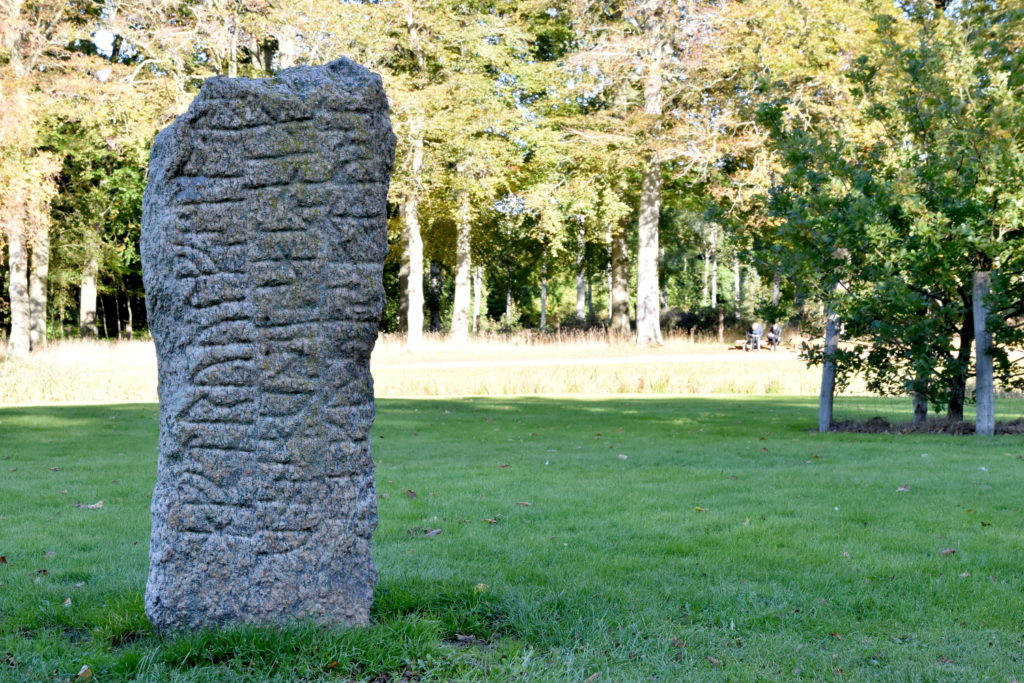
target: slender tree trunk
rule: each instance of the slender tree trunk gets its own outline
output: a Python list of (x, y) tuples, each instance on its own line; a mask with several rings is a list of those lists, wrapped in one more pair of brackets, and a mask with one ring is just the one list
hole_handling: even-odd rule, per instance
[(29, 293), (28, 256), (23, 234), (19, 225), (13, 225), (8, 234), (8, 266), (11, 325), (11, 332), (8, 342), (7, 357), (12, 360), (21, 359), (28, 355), (31, 349), (30, 334), (30, 324), (31, 318)]
[(710, 280), (710, 264), (711, 254), (709, 250), (705, 250), (703, 257), (703, 274), (702, 281), (701, 304), (702, 307), (710, 307), (710, 302), (709, 294), (710, 292), (709, 286)]
[(80, 292), (79, 321), (79, 328), (82, 336), (95, 338), (98, 334), (97, 321), (97, 288), (98, 262), (96, 256), (91, 256), (84, 269)]
[(923, 424), (927, 419), (929, 403), (927, 395), (920, 392), (913, 392), (913, 424)]
[(511, 269), (509, 269), (507, 273), (506, 296), (506, 305), (505, 316), (506, 326), (511, 327), (512, 323), (513, 305), (514, 305), (512, 293), (512, 285), (513, 281)]
[(992, 436), (995, 432), (995, 415), (994, 376), (992, 346), (992, 335), (987, 331), (988, 305), (987, 299), (990, 290), (991, 274), (987, 272), (976, 272), (973, 276), (973, 307), (976, 366), (976, 404), (977, 408), (976, 427), (976, 434), (980, 436)]
[(545, 250), (541, 265), (541, 279), (540, 296), (541, 300), (540, 323), (540, 330), (543, 331), (547, 328), (547, 297), (548, 293), (547, 286), (547, 255)]
[(106, 312), (106, 308), (104, 304), (104, 297), (101, 293), (97, 298), (97, 318), (99, 330), (99, 338), (105, 338), (108, 336), (107, 331)]
[(122, 328), (122, 321), (120, 307), (118, 297), (115, 291), (115, 293), (111, 295), (111, 300), (113, 305), (113, 309), (115, 317), (115, 338), (120, 339)]
[(780, 296), (781, 274), (780, 270), (776, 270), (773, 275), (771, 300), (772, 306), (776, 306), (779, 304)]
[(45, 349), (47, 340), (47, 288), (50, 258), (50, 240), (48, 230), (44, 229), (39, 231), (31, 250), (29, 276), (30, 322), (30, 347), (32, 351)]
[(479, 325), (482, 307), (482, 290), (483, 280), (481, 267), (477, 266), (473, 271), (474, 304), (473, 321), (473, 332), (476, 333), (479, 331)]
[(593, 298), (592, 283), (588, 276), (586, 284), (586, 300), (587, 314), (589, 319), (593, 320), (595, 317)]
[(974, 336), (973, 303), (972, 301), (967, 308), (964, 322), (959, 331), (960, 346), (953, 362), (955, 370), (949, 381), (949, 400), (947, 408), (947, 419), (953, 421), (962, 421), (964, 417), (964, 407), (966, 396), (966, 385), (969, 372), (970, 360)]
[[(637, 277), (637, 343), (641, 345), (659, 344), (663, 342), (660, 324), (659, 275), (659, 228), (662, 190), (661, 161), (657, 150), (651, 150), (648, 155), (641, 183), (638, 230)], [(654, 121), (651, 131), (656, 136), (663, 112), (662, 61), (667, 47), (663, 40), (664, 20), (657, 12), (649, 18), (648, 30), (653, 39), (647, 56), (644, 89), (644, 113)]]
[(435, 333), (441, 331), (441, 300), (442, 294), (443, 280), (440, 264), (435, 261), (431, 261), (429, 269), (429, 294), (427, 302), (427, 307), (430, 313), (430, 320), (429, 327), (430, 331)]
[[(471, 214), (469, 191), (463, 190), (460, 197), (460, 203), (456, 223), (456, 261), (453, 308), (451, 330), (452, 339), (457, 342), (468, 341), (471, 294)], [(476, 323), (475, 318), (473, 325), (475, 330)]]
[(733, 293), (734, 309), (739, 310), (742, 305), (742, 278), (741, 265), (738, 253), (734, 253), (732, 259), (733, 281)]
[(627, 335), (630, 331), (629, 295), (628, 291), (629, 275), (629, 254), (625, 231), (620, 229), (612, 232), (611, 253), (612, 286), (611, 291), (611, 317), (610, 328), (613, 334)]
[(838, 346), (840, 331), (840, 322), (838, 316), (830, 307), (827, 312), (825, 334), (824, 357), (821, 385), (819, 397), (818, 424), (818, 432), (828, 432), (831, 428), (833, 421), (833, 410), (836, 374), (835, 356)]
[(660, 211), (660, 201), (661, 179), (660, 164), (656, 155), (652, 154), (642, 180), (638, 234), (637, 291), (637, 343), (642, 345), (662, 343), (660, 320), (658, 264), (658, 226)]
[(133, 335), (133, 313), (131, 305), (131, 297), (126, 293), (125, 297), (126, 315), (124, 331), (124, 337), (130, 340)]
[(576, 277), (576, 319), (581, 322), (585, 319), (586, 313), (586, 282), (584, 266), (585, 246), (585, 237), (583, 228), (581, 226), (577, 231)]
[(725, 316), (724, 311), (721, 307), (717, 307), (717, 340), (719, 344), (724, 343), (725, 339), (724, 335), (725, 329)]
[(718, 297), (718, 272), (717, 249), (717, 233), (713, 230), (711, 234), (710, 249), (710, 305), (717, 309), (719, 304)]
[(423, 160), (423, 142), (422, 123), (415, 119), (410, 122), (410, 187), (402, 203), (403, 233), (404, 250), (402, 267), (406, 280), (406, 296), (407, 304), (406, 317), (407, 347), (413, 350), (422, 346), (424, 297), (423, 288), (424, 272), (423, 245), (418, 212), (418, 205), (420, 186), (420, 176)]

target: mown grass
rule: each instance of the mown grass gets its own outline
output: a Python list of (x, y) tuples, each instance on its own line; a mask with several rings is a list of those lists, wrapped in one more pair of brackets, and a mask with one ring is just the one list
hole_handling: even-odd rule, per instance
[[(97, 681), (542, 680), (729, 680), (1010, 680), (1024, 675), (1024, 542), (1020, 492), (1024, 483), (1024, 441), (1017, 437), (902, 436), (810, 433), (815, 408), (811, 398), (682, 398), (596, 400), (549, 399), (381, 400), (374, 435), (381, 519), (374, 546), (381, 577), (371, 627), (332, 630), (304, 624), (278, 629), (247, 628), (164, 637), (153, 634), (141, 613), (158, 413), (154, 405), (0, 409), (0, 589), (0, 681), (66, 681), (87, 664)], [(99, 510), (74, 506), (102, 501)]]

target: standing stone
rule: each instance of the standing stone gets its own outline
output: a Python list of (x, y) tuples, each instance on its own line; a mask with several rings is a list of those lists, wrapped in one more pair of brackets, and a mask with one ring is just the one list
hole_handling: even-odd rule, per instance
[(269, 79), (214, 78), (206, 81), (189, 110), (155, 138), (143, 208), (142, 254), (149, 319), (159, 358), (160, 452), (155, 493), (146, 614), (159, 630), (244, 622), (277, 623), (303, 617), (325, 623), (362, 624), (368, 620), (376, 574), (369, 547), (377, 519), (369, 431), (375, 414), (369, 362), (384, 302), (382, 271), (386, 250), (386, 201), (395, 143), (380, 77), (344, 58), (322, 67), (295, 67)]

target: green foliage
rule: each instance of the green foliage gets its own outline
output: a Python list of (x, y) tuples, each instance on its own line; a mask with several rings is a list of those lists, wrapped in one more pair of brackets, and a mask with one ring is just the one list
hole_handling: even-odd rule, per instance
[[(864, 343), (839, 357), (842, 373), (865, 372), (871, 388), (882, 393), (918, 392), (957, 415), (962, 412), (973, 336), (971, 273), (992, 270), (1003, 284), (992, 303), (999, 312), (1013, 311), (1021, 297), (1006, 285), (1014, 276), (1013, 268), (1003, 271), (1023, 246), (1020, 207), (1024, 201), (1024, 156), (1021, 151), (1024, 108), (1020, 88), (1013, 85), (1021, 59), (1006, 57), (1008, 34), (989, 30), (1017, 18), (1015, 13), (983, 3), (965, 2), (957, 14), (943, 16), (929, 3), (907, 2), (901, 15), (880, 14), (877, 18), (877, 42), (849, 65), (850, 107), (843, 127), (824, 128), (801, 116), (787, 97), (763, 106), (759, 121), (769, 129), (785, 173), (773, 188), (767, 206), (779, 222), (773, 238), (790, 249), (783, 255), (786, 272), (809, 284), (842, 318), (846, 335)], [(1006, 348), (1015, 338), (1003, 324), (995, 327), (1003, 385), (1018, 386), (1022, 379), (1006, 360)], [(820, 348), (810, 359), (821, 361)]]

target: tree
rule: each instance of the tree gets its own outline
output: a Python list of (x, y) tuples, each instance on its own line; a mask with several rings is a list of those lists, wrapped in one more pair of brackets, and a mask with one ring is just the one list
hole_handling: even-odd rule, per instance
[[(864, 341), (853, 350), (836, 354), (839, 373), (865, 372), (871, 389), (884, 393), (915, 393), (946, 407), (948, 419), (962, 420), (974, 333), (972, 283), (974, 271), (1001, 272), (1021, 249), (1022, 160), (1019, 153), (1024, 112), (1021, 100), (1021, 57), (1009, 43), (1019, 35), (1021, 13), (987, 3), (963, 2), (955, 12), (942, 13), (930, 2), (906, 2), (902, 14), (879, 14), (875, 47), (855, 59), (849, 71), (856, 114), (845, 131), (813, 130), (789, 117), (784, 99), (765, 109), (763, 118), (785, 160), (786, 175), (773, 191), (772, 210), (782, 221), (780, 236), (808, 266), (817, 263), (817, 283), (841, 284), (842, 296), (826, 298), (842, 320), (848, 336)], [(1003, 311), (1016, 310), (1021, 294), (1003, 286), (993, 308)], [(1010, 335), (996, 328), (994, 345), (1002, 355)], [(1019, 382), (1004, 361), (1001, 379), (1006, 383)], [(1013, 269), (998, 277), (1014, 278)]]

